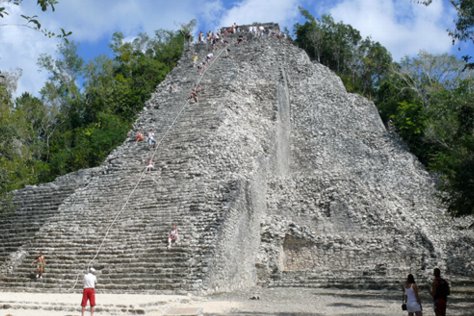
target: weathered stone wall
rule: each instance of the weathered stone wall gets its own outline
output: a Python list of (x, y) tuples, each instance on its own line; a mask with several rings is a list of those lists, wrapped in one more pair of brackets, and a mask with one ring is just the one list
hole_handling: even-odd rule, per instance
[[(447, 217), (437, 198), (433, 180), (413, 155), (387, 133), (373, 103), (359, 96), (347, 93), (338, 77), (321, 65), (311, 63), (303, 52), (294, 49), (290, 60), (286, 63), (289, 80), (289, 98), (291, 106), (291, 153), (290, 172), (288, 177), (275, 177), (268, 195), (268, 217), (264, 230), (262, 252), (269, 256), (261, 256), (262, 275), (274, 274), (275, 284), (284, 285), (289, 280), (280, 273), (294, 272), (293, 279), (308, 272), (324, 275), (324, 282), (328, 283), (327, 271), (339, 271), (333, 277), (352, 275), (365, 277), (382, 276), (387, 280), (396, 280), (411, 272), (423, 277), (429, 277), (434, 266), (439, 266), (454, 274), (471, 273), (473, 248), (469, 245), (473, 240), (472, 230), (459, 231), (453, 221)], [(464, 249), (469, 256), (463, 257), (457, 249), (455, 258), (447, 253), (451, 247)], [(473, 220), (463, 219), (466, 228)]]

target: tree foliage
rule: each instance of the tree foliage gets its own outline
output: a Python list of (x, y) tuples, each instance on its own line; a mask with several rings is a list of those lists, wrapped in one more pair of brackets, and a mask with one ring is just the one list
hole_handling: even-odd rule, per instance
[(360, 32), (352, 27), (341, 22), (336, 23), (330, 15), (323, 15), (320, 20), (312, 16), (307, 10), (300, 8), (300, 12), (307, 21), (303, 24), (296, 24), (294, 29), (296, 37), (295, 43), (306, 51), (311, 58), (327, 66), (336, 72), (342, 79), (345, 84), (347, 89), (352, 92), (358, 92), (370, 97), (374, 94), (374, 89), (388, 72), (392, 61), (391, 55), (380, 43), (372, 41), (370, 38), (362, 39)]
[(405, 58), (398, 64), (393, 67), (390, 75), (383, 82), (377, 94), (376, 103), (384, 119), (390, 120), (410, 148), (427, 167), (430, 171), (438, 176), (440, 187), (446, 194), (442, 195), (450, 213), (457, 216), (474, 214), (474, 196), (472, 192), (472, 184), (474, 177), (471, 166), (474, 152), (474, 106), (474, 79), (471, 71), (464, 70), (464, 62), (450, 55), (432, 55), (425, 52), (421, 52), (416, 58)]

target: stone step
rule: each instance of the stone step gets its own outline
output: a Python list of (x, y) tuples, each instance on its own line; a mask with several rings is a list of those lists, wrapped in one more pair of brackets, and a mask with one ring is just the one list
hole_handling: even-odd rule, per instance
[(16, 213), (12, 214), (8, 217), (4, 217), (1, 224), (7, 224), (14, 223), (18, 220), (23, 220), (27, 218), (31, 218), (33, 222), (37, 220), (44, 222), (48, 217), (53, 216), (58, 213), (58, 207), (63, 201), (59, 201), (56, 203), (47, 203), (49, 204), (38, 203), (35, 205), (30, 205), (26, 206), (18, 207)]
[(12, 204), (19, 207), (24, 206), (28, 206), (33, 204), (37, 204), (43, 202), (47, 204), (51, 204), (55, 201), (60, 201), (74, 192), (76, 188), (63, 189), (59, 188), (52, 188), (42, 192), (33, 191), (27, 192), (18, 192), (12, 200)]
[[(141, 259), (136, 259), (135, 261), (125, 260), (118, 262), (118, 258), (105, 258), (101, 257), (95, 260), (95, 262), (100, 262), (100, 266), (106, 266), (114, 267), (115, 270), (123, 270), (122, 266), (124, 265), (140, 271), (145, 270), (161, 269), (178, 268), (188, 267), (189, 263), (188, 262), (189, 258), (182, 258), (173, 256), (165, 259), (157, 259), (148, 261)], [(69, 271), (73, 267), (81, 267), (85, 266), (84, 261), (76, 260), (65, 260), (61, 263), (52, 263), (48, 262), (46, 267), (48, 272), (60, 273)], [(15, 273), (28, 273), (35, 269), (31, 265), (25, 264), (26, 265), (21, 265), (15, 268)]]
[[(362, 289), (366, 288), (371, 289), (400, 289), (403, 279), (391, 277), (384, 275), (377, 275), (377, 270), (370, 273), (373, 276), (363, 276), (361, 270), (340, 270), (342, 271), (333, 270), (330, 275), (324, 275), (324, 273), (306, 272), (285, 272), (279, 275), (274, 275), (270, 284), (271, 287), (298, 287), (321, 288)], [(474, 294), (474, 280), (469, 278), (463, 278), (457, 277), (456, 280), (450, 281), (451, 293), (458, 293), (464, 295)], [(419, 279), (417, 283), (421, 286), (428, 287), (426, 284), (430, 284), (431, 280)], [(401, 273), (400, 275), (406, 275)]]
[[(134, 279), (143, 281), (149, 279), (154, 280), (162, 278), (167, 279), (180, 278), (178, 279), (185, 278), (191, 273), (197, 273), (202, 271), (202, 267), (195, 267), (191, 268), (187, 267), (179, 268), (172, 268), (164, 269), (160, 268), (143, 270), (140, 274), (135, 267), (130, 267), (132, 268), (117, 270), (114, 269), (113, 274), (105, 271), (99, 275), (101, 280), (100, 283), (105, 284), (118, 281), (123, 282)], [(54, 284), (77, 278), (78, 274), (82, 278), (82, 273), (77, 273), (45, 272), (42, 279), (35, 279), (36, 274), (35, 271), (29, 271), (24, 273), (19, 273), (14, 275), (4, 276), (1, 278), (3, 285), (14, 284), (19, 281), (25, 282), (27, 281), (31, 282), (38, 281)]]
[[(149, 280), (149, 282), (142, 282), (142, 278), (139, 283), (135, 280), (126, 280), (126, 282), (102, 284), (97, 284), (97, 290), (106, 293), (113, 293), (136, 292), (136, 293), (149, 291), (158, 292), (169, 291), (169, 293), (175, 293), (179, 291), (192, 291), (194, 286), (192, 280), (183, 280), (183, 283), (178, 283), (175, 278), (174, 278), (167, 281), (156, 279)], [(4, 285), (0, 285), (0, 289), (11, 291), (23, 291), (27, 288), (29, 292), (48, 292), (69, 291), (82, 288), (82, 281), (65, 283), (64, 280), (58, 280), (59, 283), (44, 283), (44, 279), (42, 279), (37, 282), (20, 282)]]
[[(134, 260), (126, 259), (122, 261), (115, 257), (98, 257), (94, 262), (99, 262), (103, 265), (109, 266), (120, 267), (125, 264), (130, 267), (140, 270), (156, 268), (162, 268), (168, 266), (173, 266), (177, 268), (188, 266), (188, 262), (189, 258), (185, 258), (177, 256), (168, 256), (165, 258), (160, 258), (156, 257), (156, 259), (150, 258), (147, 260), (139, 257)], [(48, 261), (46, 266), (48, 271), (60, 271), (64, 270), (68, 271), (72, 267), (80, 267), (84, 265), (84, 260), (75, 260), (64, 260), (61, 262)], [(33, 269), (31, 264), (25, 264), (19, 266), (15, 269), (15, 273), (20, 272), (28, 272)]]

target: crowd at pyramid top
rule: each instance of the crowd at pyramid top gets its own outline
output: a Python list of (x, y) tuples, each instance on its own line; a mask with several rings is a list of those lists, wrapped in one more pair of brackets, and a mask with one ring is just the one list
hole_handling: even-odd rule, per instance
[(288, 35), (280, 31), (278, 24), (274, 23), (256, 23), (249, 25), (244, 25), (240, 26), (234, 23), (228, 27), (224, 27), (219, 30), (215, 32), (209, 31), (205, 34), (201, 31), (198, 35), (197, 43), (200, 44), (212, 44), (212, 45), (231, 34), (241, 34), (248, 33), (253, 35), (257, 37), (272, 36), (286, 38)]

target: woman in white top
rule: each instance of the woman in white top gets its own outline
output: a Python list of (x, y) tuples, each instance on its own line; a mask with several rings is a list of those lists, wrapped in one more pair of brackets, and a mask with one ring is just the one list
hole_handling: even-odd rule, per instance
[(422, 310), (421, 301), (418, 294), (418, 288), (412, 274), (409, 274), (405, 283), (404, 288), (404, 301), (407, 307), (408, 316), (422, 316)]

